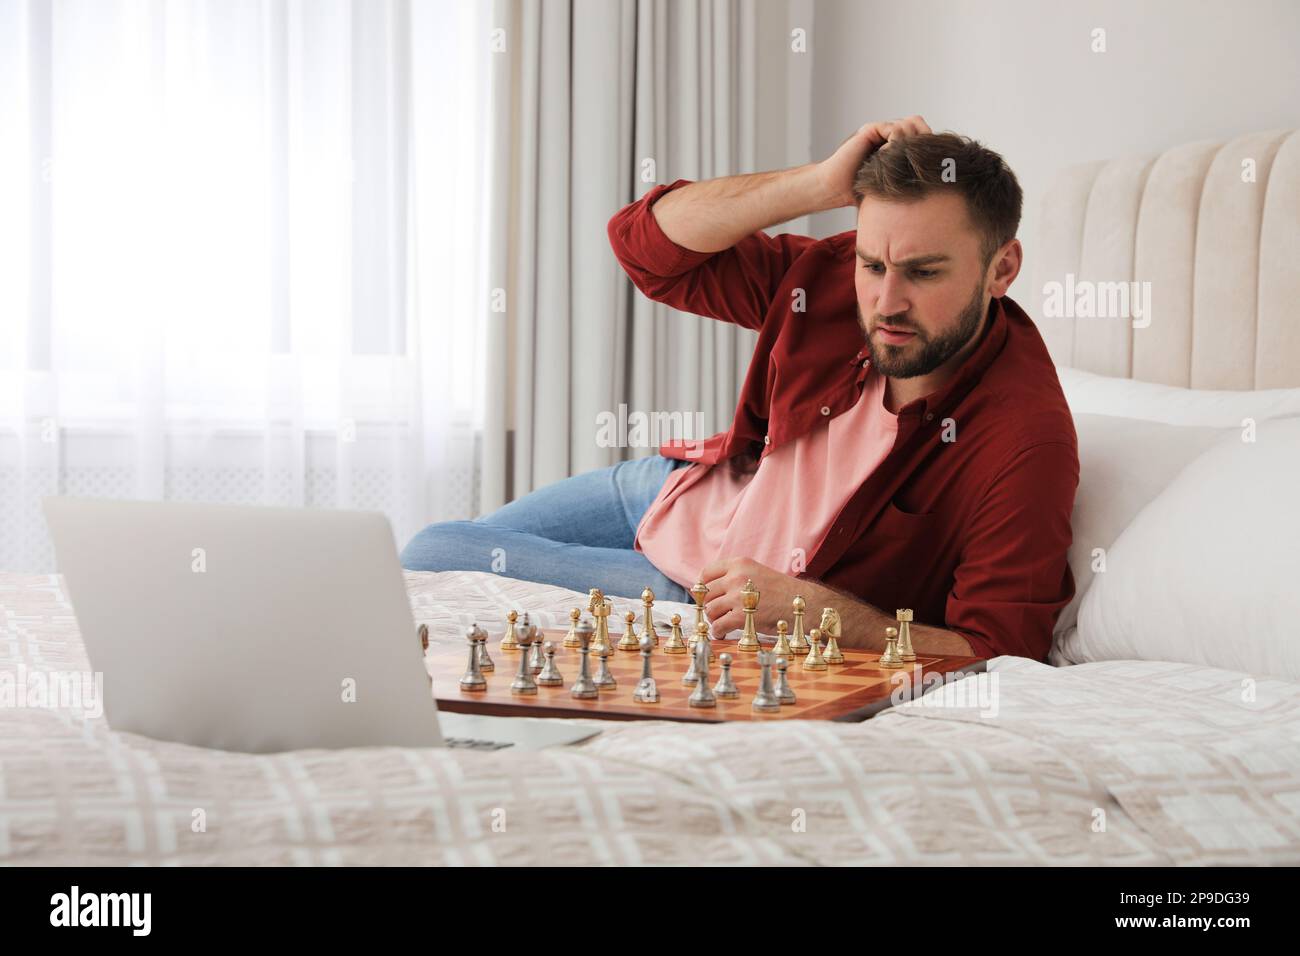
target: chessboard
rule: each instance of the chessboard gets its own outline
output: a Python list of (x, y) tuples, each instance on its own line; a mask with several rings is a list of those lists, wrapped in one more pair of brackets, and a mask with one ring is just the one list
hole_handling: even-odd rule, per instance
[(755, 713), (750, 709), (761, 675), (756, 653), (738, 650), (736, 640), (712, 641), (715, 660), (710, 666), (710, 684), (719, 676), (718, 654), (727, 653), (732, 657), (731, 673), (740, 695), (733, 699), (719, 699), (715, 708), (692, 708), (687, 702), (693, 688), (680, 682), (690, 663), (690, 654), (671, 655), (664, 653), (662, 641), (652, 654), (652, 666), (661, 699), (656, 704), (633, 701), (633, 692), (641, 675), (642, 661), (640, 651), (615, 649), (607, 663), (617, 682), (616, 688), (602, 689), (597, 700), (578, 700), (569, 695), (572, 682), (579, 672), (580, 650), (563, 646), (565, 629), (543, 630), (543, 640), (555, 642), (555, 662), (564, 678), (563, 686), (538, 686), (536, 696), (515, 696), (509, 688), (519, 666), (520, 650), (501, 650), (498, 634), (488, 645), (496, 669), (485, 674), (487, 688), (474, 691), (462, 689), (458, 682), (468, 667), (468, 645), (430, 645), (426, 654), (438, 709), (451, 712), (497, 716), (572, 717), (624, 720), (666, 720), (709, 723), (732, 721), (802, 719), (861, 721), (898, 702), (908, 700), (933, 687), (941, 676), (984, 671), (984, 659), (919, 655), (916, 661), (896, 670), (880, 668), (880, 653), (843, 648), (844, 662), (821, 670), (804, 670), (798, 657), (788, 665), (787, 676), (797, 701), (782, 706), (779, 713)]

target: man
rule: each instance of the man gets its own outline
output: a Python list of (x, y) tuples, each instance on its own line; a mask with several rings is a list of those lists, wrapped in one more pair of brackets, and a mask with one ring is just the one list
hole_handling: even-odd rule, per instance
[[(498, 548), (512, 576), (633, 596), (647, 583), (661, 596), (681, 601), (696, 577), (710, 587), (705, 611), (718, 638), (743, 625), (740, 590), (749, 579), (761, 590), (758, 629), (771, 633), (799, 594), (811, 609), (834, 605), (841, 613), (845, 646), (880, 650), (895, 607), (913, 608), (912, 643), (919, 653), (1045, 658), (1055, 618), (1074, 592), (1066, 557), (1078, 470), (1076, 433), (1051, 360), (1031, 319), (1005, 294), (1021, 267), (1021, 188), (1000, 156), (961, 136), (934, 134), (920, 117), (864, 125), (827, 160), (788, 170), (658, 186), (613, 216), (607, 229), (617, 259), (642, 293), (674, 308), (755, 329), (758, 341), (731, 428), (702, 442), (666, 442), (659, 455), (555, 483), (474, 522), (436, 524), (417, 535), (402, 556), (409, 568), (487, 567), (486, 552)], [(857, 229), (822, 240), (760, 231), (807, 213), (853, 204), (858, 206)]]

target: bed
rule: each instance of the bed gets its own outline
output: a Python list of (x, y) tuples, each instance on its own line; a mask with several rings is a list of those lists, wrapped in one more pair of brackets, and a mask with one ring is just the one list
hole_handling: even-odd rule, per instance
[[(1238, 622), (1242, 613), (1193, 570), (1168, 560), (1170, 605), (1155, 604), (1145, 570), (1216, 476), (1226, 474), (1238, 489), (1265, 468), (1236, 464), (1246, 443), (1224, 434), (1250, 418), (1262, 439), (1250, 444), (1285, 469), (1300, 396), (1299, 271), (1280, 250), (1299, 248), (1300, 135), (1270, 133), (1069, 170), (1049, 194), (1039, 277), (1070, 272), (1079, 280), (1155, 275), (1172, 290), (1153, 314), (1156, 343), (1124, 320), (1081, 328), (1077, 319), (1043, 324), (1078, 418), (1085, 469), (1072, 560), (1084, 588), (1059, 627), (1051, 664), (1001, 656), (984, 673), (946, 686), (858, 725), (795, 721), (692, 726), (656, 721), (602, 724), (602, 734), (574, 747), (530, 753), (383, 748), (241, 756), (111, 732), (102, 718), (60, 709), (31, 689), (89, 666), (58, 575), (0, 574), (0, 864), (382, 864), (1187, 865), (1300, 863), (1300, 668), (1292, 640), (1294, 599), (1267, 586), (1249, 596), (1264, 609), (1224, 642), (1219, 612)], [(429, 625), (431, 643), (461, 641), (466, 624), (498, 620), (507, 607), (527, 608), (543, 625), (559, 625), (583, 595), (484, 573), (406, 573), (415, 619)], [(1293, 513), (1252, 530), (1245, 559), (1225, 529), (1219, 575), (1289, 566), (1269, 549), (1295, 532)], [(1206, 310), (1227, 303), (1250, 350), (1207, 348)], [(1248, 203), (1221, 200), (1245, 157), (1255, 159), (1262, 186)], [(1209, 229), (1243, 262), (1220, 267)], [(1187, 603), (1210, 602), (1205, 613), (1170, 622)], [(1092, 570), (1098, 548), (1111, 559), (1104, 575)], [(639, 607), (616, 597), (615, 616)]]

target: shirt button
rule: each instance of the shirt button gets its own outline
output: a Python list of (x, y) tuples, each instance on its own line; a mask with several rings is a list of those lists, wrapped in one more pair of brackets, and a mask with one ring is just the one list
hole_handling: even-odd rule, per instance
[(934, 417), (934, 414), (930, 412), (927, 412), (924, 417), (926, 422), (932, 421)]
[(766, 435), (765, 435), (763, 440), (765, 445), (770, 445), (770, 440), (771, 442), (770, 436)]
[(830, 408), (827, 406), (821, 406), (820, 413), (824, 416), (828, 416), (830, 413)]

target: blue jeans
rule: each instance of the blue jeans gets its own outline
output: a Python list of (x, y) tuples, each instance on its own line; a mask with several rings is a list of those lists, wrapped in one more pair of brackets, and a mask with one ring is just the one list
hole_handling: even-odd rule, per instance
[(607, 595), (637, 598), (648, 585), (659, 599), (683, 602), (691, 600), (687, 590), (667, 577), (633, 546), (637, 527), (672, 470), (692, 463), (654, 455), (553, 482), (475, 520), (434, 523), (415, 535), (401, 553), (403, 568), (420, 571), (469, 570), (499, 573), (508, 577), (559, 586), (582, 592), (598, 587)]

